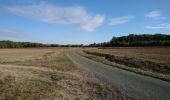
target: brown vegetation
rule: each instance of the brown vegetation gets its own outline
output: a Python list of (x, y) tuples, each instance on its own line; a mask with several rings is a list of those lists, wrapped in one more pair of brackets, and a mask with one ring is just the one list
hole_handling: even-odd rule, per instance
[(118, 100), (131, 99), (133, 99), (122, 94), (116, 89), (111, 88), (105, 85), (95, 78), (87, 71), (78, 67), (69, 60), (66, 54), (69, 49), (57, 48), (49, 49), (1, 49), (0, 52), (0, 100), (45, 100), (81, 100), (92, 100), (90, 99), (96, 100), (100, 99), (105, 100), (113, 99)]

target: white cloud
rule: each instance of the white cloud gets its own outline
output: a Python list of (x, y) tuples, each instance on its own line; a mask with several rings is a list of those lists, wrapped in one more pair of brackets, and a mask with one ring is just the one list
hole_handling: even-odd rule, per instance
[[(88, 32), (94, 31), (96, 27), (97, 28), (103, 21), (105, 19), (100, 16), (102, 15), (98, 15), (92, 16), (88, 13), (84, 7), (78, 6), (67, 7), (59, 6), (49, 5), (44, 3), (40, 3), (42, 4), (36, 5), (20, 6), (6, 7), (7, 10), (15, 14), (21, 15), (26, 17), (30, 17), (41, 21), (49, 23), (62, 24), (77, 24), (81, 26), (83, 25), (85, 31), (89, 30)], [(88, 28), (90, 26), (92, 26), (92, 29)], [(85, 25), (86, 27), (87, 29), (85, 29)], [(86, 25), (84, 24), (88, 24)]]
[(81, 30), (87, 32), (92, 32), (104, 22), (105, 17), (100, 15), (96, 15), (95, 17), (85, 24), (81, 26)]
[(146, 28), (151, 29), (157, 29), (170, 30), (170, 23), (164, 23), (160, 24), (151, 26), (146, 26)]
[(10, 36), (21, 37), (25, 36), (26, 34), (22, 32), (12, 31), (13, 30), (0, 29), (0, 35)]
[(135, 17), (132, 16), (125, 16), (121, 17), (116, 17), (112, 18), (109, 24), (109, 25), (113, 25), (111, 26), (122, 24), (127, 22), (133, 18)]
[(85, 9), (82, 7), (77, 6), (75, 7), (63, 7), (50, 5), (44, 4), (41, 4), (37, 5), (23, 6), (19, 6), (7, 7), (8, 10), (13, 13), (26, 16), (29, 17), (35, 18), (45, 22), (51, 23), (64, 24), (69, 24), (82, 23), (87, 21), (90, 17), (87, 13)]
[(144, 16), (147, 18), (149, 18), (160, 19), (164, 18), (161, 14), (161, 12), (159, 11), (152, 11), (148, 13)]

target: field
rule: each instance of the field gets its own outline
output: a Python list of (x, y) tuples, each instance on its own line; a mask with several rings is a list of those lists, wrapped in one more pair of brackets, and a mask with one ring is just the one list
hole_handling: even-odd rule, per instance
[[(84, 50), (87, 54), (90, 54), (98, 56), (103, 57), (109, 61), (115, 63), (113, 66), (116, 64), (121, 64), (119, 67), (122, 65), (127, 65), (122, 67), (121, 68), (125, 69), (139, 73), (146, 75), (148, 74), (150, 76), (156, 77), (161, 79), (168, 80), (170, 79), (170, 47), (118, 47), (116, 48), (92, 48)], [(92, 56), (85, 55), (88, 56), (90, 58), (92, 58)], [(110, 63), (106, 61), (105, 61), (105, 63)], [(95, 59), (97, 59), (96, 57)], [(98, 60), (99, 62), (99, 59)]]
[(66, 54), (71, 49), (61, 48), (34, 48), (28, 49), (0, 49), (0, 100), (56, 100), (92, 100), (90, 99), (96, 100), (100, 99), (105, 100), (109, 100), (109, 99), (126, 97), (119, 92), (116, 88), (112, 88), (105, 85), (97, 79), (94, 76), (84, 69), (81, 68), (76, 65), (68, 58)]

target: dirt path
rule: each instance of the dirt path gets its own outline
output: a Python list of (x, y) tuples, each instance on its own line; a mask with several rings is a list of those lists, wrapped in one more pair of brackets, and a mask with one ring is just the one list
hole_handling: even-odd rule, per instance
[(112, 86), (117, 87), (125, 94), (129, 96), (131, 96), (139, 100), (170, 100), (170, 82), (166, 82), (161, 80), (145, 76), (140, 75), (130, 72), (120, 69), (109, 66), (98, 62), (96, 62), (81, 56), (74, 52), (69, 52), (68, 55), (71, 60), (80, 66), (84, 67), (88, 69), (93, 73), (97, 74), (98, 75)]

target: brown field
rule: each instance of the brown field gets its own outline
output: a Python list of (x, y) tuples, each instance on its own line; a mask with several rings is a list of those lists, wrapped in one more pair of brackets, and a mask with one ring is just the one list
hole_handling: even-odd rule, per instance
[(85, 52), (91, 54), (105, 57), (107, 60), (121, 64), (127, 65), (127, 66), (131, 67), (140, 68), (140, 69), (152, 71), (165, 74), (170, 74), (170, 47), (118, 47), (116, 48), (96, 48), (86, 49)]
[(123, 95), (116, 89), (111, 88), (105, 85), (95, 78), (89, 72), (84, 69), (80, 68), (70, 61), (66, 55), (70, 49), (58, 48), (47, 48), (43, 49), (0, 49), (0, 100), (81, 100), (99, 100), (97, 99), (107, 100), (119, 97), (120, 98), (127, 97)]
[(132, 58), (140, 60), (149, 61), (155, 62), (158, 63), (162, 63), (167, 65), (170, 66), (170, 47), (138, 47), (134, 48), (132, 47), (130, 48), (120, 48), (104, 49), (92, 49), (89, 51), (93, 52), (97, 52), (102, 53), (109, 54), (117, 56)]

